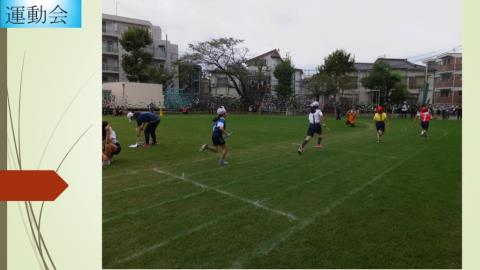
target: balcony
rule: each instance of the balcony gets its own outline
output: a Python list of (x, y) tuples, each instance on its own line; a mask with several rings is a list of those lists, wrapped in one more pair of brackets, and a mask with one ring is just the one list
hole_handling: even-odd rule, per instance
[(455, 80), (455, 82), (454, 83), (452, 79), (448, 79), (450, 80), (436, 81), (435, 82), (435, 88), (440, 88), (457, 87), (462, 87), (462, 80)]
[(152, 54), (153, 56), (153, 58), (161, 60), (166, 60), (167, 56), (167, 54), (166, 52), (159, 49), (155, 49), (151, 47), (148, 47), (144, 49), (144, 51)]
[(103, 72), (112, 73), (118, 73), (119, 71), (119, 66), (117, 65), (118, 66), (113, 65), (109, 65), (103, 64), (102, 66), (102, 70)]
[(158, 59), (162, 59), (163, 60), (167, 58), (167, 56), (166, 52), (155, 50), (153, 54), (154, 58)]
[(114, 54), (118, 54), (118, 47), (109, 46), (103, 45), (102, 48), (102, 52), (105, 53)]
[(429, 66), (429, 71), (442, 72), (446, 72), (450, 71), (450, 72), (455, 70), (456, 71), (461, 71), (462, 69), (462, 64), (449, 64), (447, 65), (439, 65)]
[(118, 31), (108, 27), (103, 27), (102, 29), (102, 33), (103, 35), (107, 35), (117, 37), (119, 36), (119, 32)]

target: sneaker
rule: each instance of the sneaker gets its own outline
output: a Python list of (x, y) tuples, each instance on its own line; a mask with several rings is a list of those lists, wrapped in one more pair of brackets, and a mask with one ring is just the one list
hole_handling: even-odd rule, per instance
[(208, 146), (208, 144), (203, 144), (200, 149), (199, 152), (202, 152), (206, 150)]
[(226, 161), (220, 161), (219, 165), (222, 166), (228, 165), (230, 163)]
[(319, 144), (315, 145), (315, 148), (323, 148), (323, 145), (322, 144)]
[(303, 148), (301, 147), (299, 147), (297, 151), (298, 154), (301, 155), (302, 155), (303, 151)]

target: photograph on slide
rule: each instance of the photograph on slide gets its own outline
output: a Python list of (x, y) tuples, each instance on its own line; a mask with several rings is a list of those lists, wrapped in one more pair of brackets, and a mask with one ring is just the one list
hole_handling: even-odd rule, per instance
[(104, 0), (102, 20), (102, 134), (103, 194), (102, 199), (103, 267), (108, 269), (217, 268), (303, 269), (310, 268), (462, 268), (462, 71), (461, 2), (444, 0), (404, 1), (400, 4), (377, 0), (312, 1), (154, 0), (128, 1)]

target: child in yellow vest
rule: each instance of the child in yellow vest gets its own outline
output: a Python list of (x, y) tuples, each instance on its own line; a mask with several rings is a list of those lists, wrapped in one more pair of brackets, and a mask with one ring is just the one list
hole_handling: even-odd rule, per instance
[(377, 133), (377, 143), (381, 142), (385, 132), (386, 122), (387, 118), (387, 114), (384, 111), (384, 110), (383, 106), (377, 106), (376, 111), (376, 112), (373, 119), (375, 122)]

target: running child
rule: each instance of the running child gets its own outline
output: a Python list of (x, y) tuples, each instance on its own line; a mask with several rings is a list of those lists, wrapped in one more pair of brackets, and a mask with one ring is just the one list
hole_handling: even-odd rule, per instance
[(347, 114), (347, 116), (346, 125), (351, 127), (355, 127), (356, 117), (356, 113), (353, 108), (352, 110), (351, 108)]
[(317, 148), (321, 148), (323, 147), (321, 143), (322, 141), (322, 125), (326, 125), (324, 123), (324, 119), (323, 114), (319, 108), (319, 103), (317, 100), (310, 105), (311, 110), (308, 116), (309, 122), (308, 130), (307, 131), (307, 135), (303, 142), (299, 147), (297, 151), (300, 156), (303, 152), (306, 145), (313, 137), (315, 133), (318, 134), (318, 139), (317, 143), (315, 147)]
[(421, 131), (420, 136), (427, 138), (427, 132), (429, 128), (429, 123), (432, 118), (432, 116), (427, 107), (425, 106), (423, 107), (422, 107), (418, 115), (419, 120), (420, 118), (421, 124)]
[(387, 115), (384, 111), (384, 107), (382, 106), (377, 106), (376, 111), (376, 112), (373, 119), (375, 122), (377, 133), (377, 143), (381, 142), (385, 132), (386, 123), (387, 119)]
[(221, 152), (221, 156), (219, 161), (219, 165), (222, 166), (229, 164), (225, 159), (226, 159), (227, 150), (227, 146), (225, 141), (224, 136), (228, 137), (229, 135), (226, 130), (226, 122), (225, 118), (227, 115), (227, 110), (222, 106), (217, 109), (217, 117), (213, 118), (212, 135), (212, 141), (213, 145), (211, 147), (207, 144), (203, 144), (200, 149), (200, 152), (207, 150), (207, 149), (217, 154), (219, 146), (222, 148)]

